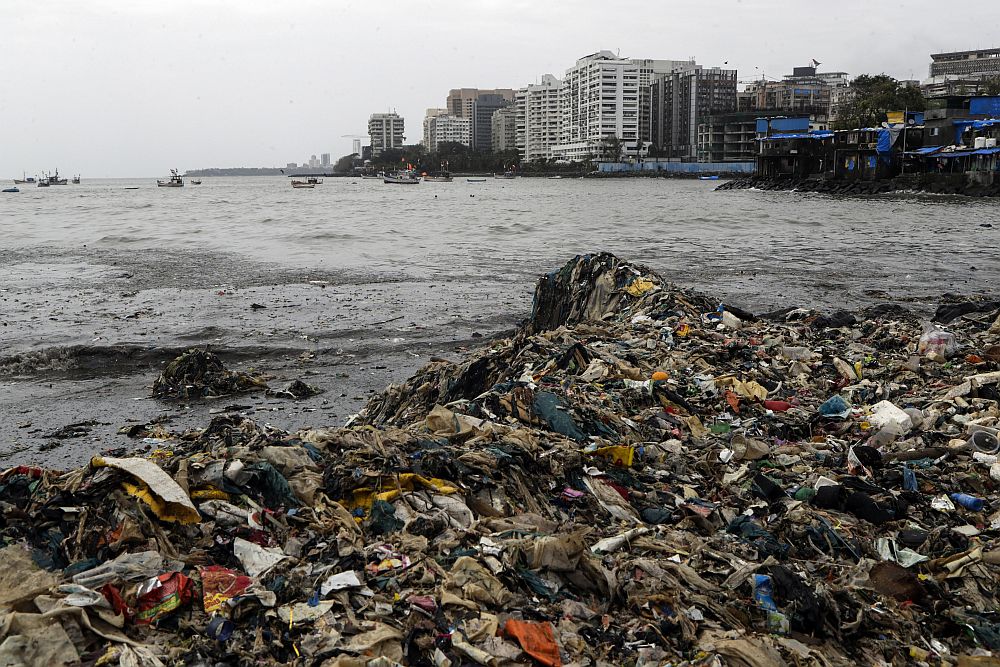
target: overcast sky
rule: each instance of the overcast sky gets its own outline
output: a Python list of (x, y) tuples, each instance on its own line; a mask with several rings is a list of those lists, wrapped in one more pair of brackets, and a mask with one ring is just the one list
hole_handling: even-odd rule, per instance
[(853, 74), (885, 72), (899, 78), (925, 79), (931, 52), (1000, 46), (1000, 2), (982, 2), (969, 12), (949, 13), (938, 0), (806, 2), (802, 0), (424, 0), (420, 2), (320, 0), (48, 0), (44, 2), (5, 0), (0, 28), (0, 179), (59, 168), (62, 174), (81, 173), (84, 177), (165, 175), (170, 167), (281, 166), (329, 151), (335, 158), (351, 151), (351, 134), (365, 134), (369, 113), (394, 109), (405, 117), (407, 142), (418, 142), (425, 108), (443, 106), (449, 89), (459, 87), (520, 87), (549, 72), (560, 76), (578, 57), (606, 48), (627, 57), (683, 59), (693, 56), (706, 67), (730, 63), (747, 80), (763, 72), (776, 78), (815, 57), (823, 70), (843, 70)]

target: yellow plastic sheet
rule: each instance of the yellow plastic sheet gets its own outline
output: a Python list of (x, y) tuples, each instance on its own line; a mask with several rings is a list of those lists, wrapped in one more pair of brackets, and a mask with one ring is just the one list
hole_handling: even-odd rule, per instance
[(742, 381), (732, 376), (727, 376), (714, 379), (716, 385), (722, 387), (731, 387), (734, 392), (740, 396), (751, 400), (762, 401), (766, 399), (768, 393), (766, 388), (754, 381)]
[(452, 494), (457, 493), (459, 489), (446, 480), (435, 478), (426, 478), (414, 473), (404, 473), (397, 477), (389, 476), (384, 476), (379, 479), (377, 488), (366, 487), (354, 489), (348, 502), (350, 509), (363, 508), (368, 511), (375, 500), (390, 502), (400, 497), (401, 492), (410, 492), (420, 490), (431, 490), (441, 494)]
[(599, 448), (589, 454), (604, 458), (619, 466), (626, 467), (631, 467), (634, 459), (635, 448), (631, 446), (609, 446)]
[(652, 281), (642, 278), (637, 278), (629, 285), (624, 290), (633, 297), (639, 297), (646, 293), (655, 287), (655, 285)]
[(127, 458), (95, 457), (90, 461), (93, 467), (110, 467), (123, 471), (137, 480), (133, 482), (123, 482), (123, 488), (130, 494), (147, 503), (161, 521), (191, 524), (200, 522), (200, 514), (185, 491), (160, 467), (148, 460), (135, 457)]

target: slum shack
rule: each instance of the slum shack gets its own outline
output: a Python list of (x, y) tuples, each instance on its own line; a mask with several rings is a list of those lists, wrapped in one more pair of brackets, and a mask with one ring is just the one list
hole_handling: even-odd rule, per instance
[[(435, 359), (410, 378), (375, 397), (347, 426), (281, 431), (231, 408), (200, 429), (176, 433), (157, 423), (127, 425), (115, 452), (97, 453), (88, 466), (66, 472), (23, 465), (1, 473), (0, 664), (124, 666), (270, 664), (363, 667), (478, 665), (741, 667), (800, 665), (993, 665), (1000, 655), (1000, 301), (948, 301), (927, 322), (897, 305), (875, 305), (856, 313), (797, 308), (756, 315), (727, 302), (677, 288), (642, 266), (601, 252), (576, 257), (538, 281), (531, 314), (513, 333), (455, 360)], [(205, 355), (186, 354), (156, 386), (184, 380), (187, 396), (260, 389), (256, 379), (233, 374)]]
[(831, 167), (834, 132), (827, 131), (811, 131), (771, 135), (759, 139), (759, 152), (756, 160), (757, 175), (761, 177), (800, 178), (826, 173)]

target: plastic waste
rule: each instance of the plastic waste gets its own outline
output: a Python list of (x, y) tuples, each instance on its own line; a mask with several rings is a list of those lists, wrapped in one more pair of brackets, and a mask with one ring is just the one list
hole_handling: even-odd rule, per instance
[(978, 512), (985, 508), (986, 503), (984, 499), (979, 498), (962, 493), (953, 493), (948, 496), (954, 501), (967, 509)]
[(920, 338), (918, 344), (918, 353), (923, 355), (933, 360), (944, 360), (952, 356), (957, 348), (957, 342), (954, 334), (934, 327), (928, 326)]
[(1000, 451), (1000, 440), (994, 434), (984, 430), (979, 430), (971, 433), (967, 441), (967, 443), (974, 452), (981, 453), (992, 454)]
[(900, 433), (907, 433), (912, 427), (912, 422), (909, 416), (901, 409), (889, 401), (883, 400), (873, 406), (871, 414), (868, 418), (868, 422), (873, 426), (880, 428), (891, 425), (899, 429)]
[(819, 406), (819, 412), (823, 417), (838, 418), (845, 418), (851, 415), (852, 407), (841, 395), (834, 395)]

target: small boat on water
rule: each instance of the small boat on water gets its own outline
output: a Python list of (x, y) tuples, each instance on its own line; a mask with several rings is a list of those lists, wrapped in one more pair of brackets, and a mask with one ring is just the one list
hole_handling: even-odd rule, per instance
[(383, 178), (383, 183), (388, 184), (419, 184), (421, 179), (420, 177), (410, 170), (403, 170), (392, 174), (386, 174)]
[(22, 179), (13, 179), (14, 185), (25, 184), (32, 184), (36, 183), (36, 177), (27, 177), (25, 172), (22, 173)]
[(313, 185), (318, 185), (323, 183), (323, 180), (316, 177), (307, 177), (306, 182)]
[(306, 181), (291, 180), (291, 186), (296, 189), (311, 189), (315, 188), (315, 183), (311, 183)]
[(512, 179), (516, 178), (516, 174), (511, 171), (507, 171), (502, 173), (494, 173), (493, 177), (496, 179)]
[(184, 180), (178, 173), (178, 169), (171, 169), (171, 175), (168, 181), (157, 180), (157, 187), (184, 187)]
[(429, 175), (425, 173), (423, 175), (423, 180), (427, 182), (452, 182), (453, 178), (450, 173), (449, 168), (449, 163), (446, 161), (442, 161), (440, 165), (440, 171), (435, 175)]
[(384, 178), (385, 174), (384, 172), (379, 172), (376, 174), (362, 174), (361, 177), (364, 180), (380, 180)]
[(203, 182), (199, 179), (191, 179), (190, 182), (193, 185), (199, 185)]
[(471, 177), (466, 179), (466, 182), (471, 183), (480, 183), (485, 182), (488, 180), (484, 177)]
[(79, 184), (81, 183), (81, 179), (80, 175), (74, 175), (72, 179), (72, 183), (75, 184)]
[(564, 177), (560, 175), (556, 175), (548, 177), (548, 180), (560, 180)]
[(43, 174), (43, 177), (38, 181), (37, 185), (40, 187), (47, 187), (53, 185), (65, 185), (69, 182), (66, 178), (59, 179), (58, 169), (56, 169), (55, 174)]
[(9, 187), (11, 188), (6, 188), (1, 191), (4, 193), (16, 193), (20, 192), (19, 188), (15, 187)]
[(718, 180), (720, 176), (716, 175), (701, 175), (703, 176), (698, 176), (699, 180)]

